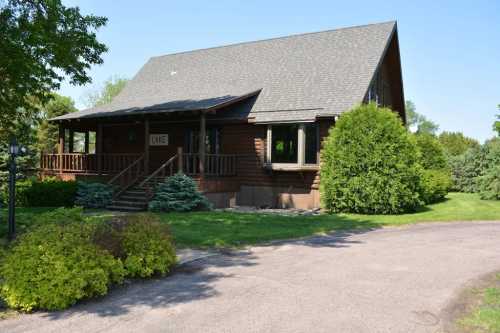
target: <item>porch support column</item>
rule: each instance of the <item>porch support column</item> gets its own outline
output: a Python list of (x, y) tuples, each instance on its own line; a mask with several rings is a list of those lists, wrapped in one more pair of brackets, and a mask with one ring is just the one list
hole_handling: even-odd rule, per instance
[(206, 144), (206, 117), (205, 113), (201, 113), (200, 118), (199, 144), (199, 166), (200, 182), (200, 186), (202, 183), (203, 179), (205, 175), (205, 166)]
[(63, 170), (62, 159), (63, 159), (62, 155), (64, 152), (64, 144), (65, 146), (64, 138), (65, 131), (62, 122), (59, 123), (58, 143), (58, 153), (57, 160), (59, 168), (59, 172), (61, 175)]
[(85, 135), (84, 150), (85, 154), (88, 154), (89, 152), (89, 132), (87, 131), (86, 130)]
[(149, 119), (145, 119), (144, 122), (144, 136), (145, 134), (144, 141), (144, 164), (145, 172), (148, 176), (149, 172), (149, 165), (150, 155), (149, 151), (150, 135), (150, 126)]
[(74, 149), (74, 129), (70, 129), (69, 134), (69, 153), (73, 153)]
[(97, 172), (100, 176), (102, 173), (102, 163), (103, 143), (103, 128), (102, 123), (98, 123), (97, 127), (96, 140), (96, 147), (97, 167)]

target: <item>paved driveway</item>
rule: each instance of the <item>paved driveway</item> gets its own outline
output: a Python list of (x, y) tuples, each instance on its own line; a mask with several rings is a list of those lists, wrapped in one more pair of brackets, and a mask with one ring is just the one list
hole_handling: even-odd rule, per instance
[(186, 266), (168, 278), (136, 284), (114, 291), (110, 297), (81, 304), (69, 311), (58, 313), (37, 313), (0, 322), (0, 332), (358, 332), (437, 332), (441, 324), (442, 310), (458, 291), (471, 279), (500, 268), (500, 223), (491, 222), (471, 223), (425, 224), (401, 228), (389, 228), (354, 234), (340, 234), (253, 248), (237, 254), (209, 258)]

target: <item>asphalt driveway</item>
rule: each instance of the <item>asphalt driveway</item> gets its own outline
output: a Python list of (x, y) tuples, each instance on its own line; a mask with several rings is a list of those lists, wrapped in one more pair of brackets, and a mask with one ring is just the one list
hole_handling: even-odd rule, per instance
[(0, 321), (0, 332), (358, 332), (439, 332), (445, 307), (467, 282), (483, 274), (500, 269), (500, 222), (469, 222), (465, 223), (423, 224), (400, 228), (382, 229), (354, 234), (339, 234), (252, 248), (238, 253), (207, 258), (183, 267), (170, 277), (144, 282), (115, 290), (106, 298), (81, 304), (68, 311), (56, 313), (38, 313)]

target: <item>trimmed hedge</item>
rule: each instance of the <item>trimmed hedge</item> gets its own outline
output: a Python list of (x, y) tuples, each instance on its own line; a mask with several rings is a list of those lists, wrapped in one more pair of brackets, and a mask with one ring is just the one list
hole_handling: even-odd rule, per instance
[[(23, 207), (71, 207), (74, 205), (77, 189), (77, 185), (75, 181), (63, 181), (52, 178), (48, 178), (43, 180), (38, 180), (28, 179), (16, 182), (16, 205)], [(3, 201), (8, 203), (8, 187), (5, 187), (3, 194), (2, 192)]]
[(343, 212), (377, 214), (396, 214), (416, 210), (423, 203), (420, 197), (420, 176), (421, 168), (418, 162), (417, 148), (413, 138), (406, 130), (397, 114), (387, 108), (380, 108), (373, 104), (361, 105), (342, 115), (327, 137), (322, 152), (321, 183), (320, 187), (323, 206), (331, 212)]

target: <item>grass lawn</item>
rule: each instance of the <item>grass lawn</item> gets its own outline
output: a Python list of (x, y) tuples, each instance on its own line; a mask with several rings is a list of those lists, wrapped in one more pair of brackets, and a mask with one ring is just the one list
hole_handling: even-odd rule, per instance
[[(311, 216), (283, 216), (267, 214), (223, 212), (204, 212), (159, 214), (162, 221), (170, 225), (177, 247), (213, 247), (240, 246), (274, 240), (300, 237), (337, 230), (350, 231), (379, 228), (385, 226), (437, 221), (492, 220), (500, 220), (500, 201), (484, 201), (474, 194), (450, 193), (446, 201), (425, 207), (417, 213), (398, 215), (372, 215), (342, 214)], [(34, 215), (54, 208), (18, 208), (17, 213), (17, 224), (20, 232), (30, 224)], [(7, 209), (0, 209), (0, 238), (6, 235), (7, 227)], [(96, 218), (102, 217), (108, 213), (93, 212)]]
[(497, 274), (494, 280), (486, 287), (474, 290), (475, 296), (474, 305), (458, 323), (459, 328), (463, 330), (463, 332), (483, 332), (487, 333), (500, 332), (500, 274)]
[(375, 229), (385, 226), (410, 224), (419, 222), (448, 221), (500, 220), (500, 201), (484, 201), (474, 194), (450, 193), (446, 201), (425, 207), (420, 211), (412, 214), (392, 215), (375, 215), (341, 214), (313, 216), (298, 216), (294, 217), (249, 213), (211, 212), (178, 213), (160, 214), (161, 220), (170, 225), (178, 247), (189, 247), (238, 246), (274, 240), (300, 237), (337, 230), (346, 230), (352, 231), (366, 229)]

